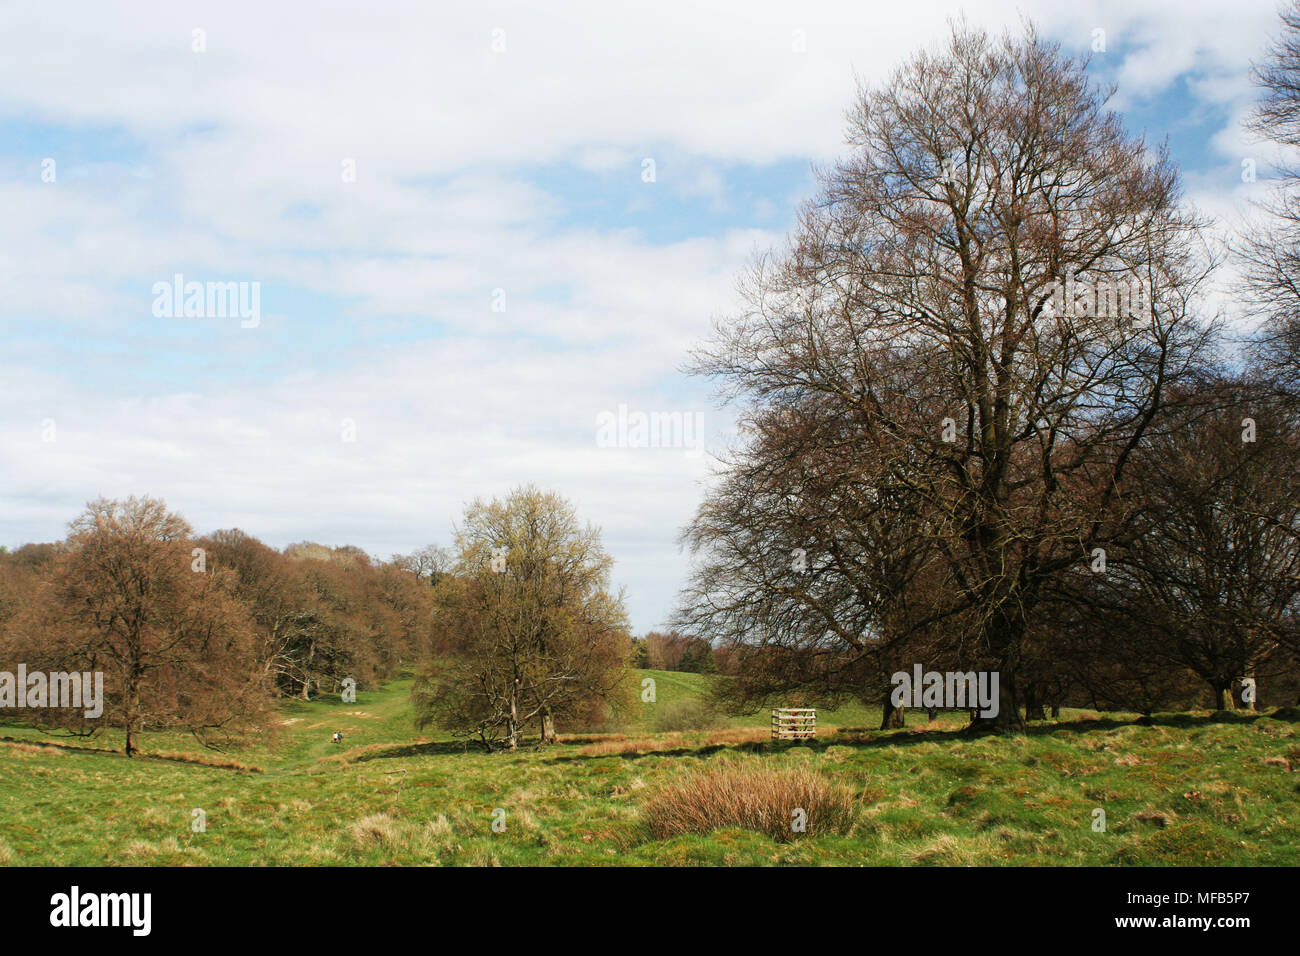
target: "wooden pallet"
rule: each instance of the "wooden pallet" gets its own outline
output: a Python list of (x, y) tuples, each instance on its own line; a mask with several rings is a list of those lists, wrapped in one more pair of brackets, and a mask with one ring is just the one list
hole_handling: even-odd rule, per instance
[(771, 719), (772, 739), (810, 739), (816, 737), (816, 710), (812, 708), (777, 708), (771, 710)]

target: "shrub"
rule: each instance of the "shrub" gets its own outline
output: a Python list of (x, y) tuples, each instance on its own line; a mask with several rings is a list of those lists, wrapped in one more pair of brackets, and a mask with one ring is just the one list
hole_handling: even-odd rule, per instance
[[(663, 840), (684, 834), (706, 834), (722, 828), (737, 827), (761, 832), (783, 843), (799, 836), (847, 832), (855, 819), (855, 800), (847, 787), (832, 783), (808, 767), (779, 769), (756, 762), (724, 761), (690, 774), (656, 792), (643, 807), (652, 837)], [(804, 832), (795, 830), (796, 809), (806, 812)]]
[(665, 704), (657, 710), (653, 722), (653, 730), (658, 733), (666, 733), (712, 729), (722, 725), (724, 719), (706, 700), (692, 699)]

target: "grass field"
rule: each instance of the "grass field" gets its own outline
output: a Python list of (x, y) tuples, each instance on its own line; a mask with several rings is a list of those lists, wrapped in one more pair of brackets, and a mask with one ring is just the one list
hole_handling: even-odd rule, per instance
[[(1292, 720), (1245, 714), (1219, 723), (1206, 714), (1163, 715), (1142, 726), (1133, 716), (1069, 712), (1021, 737), (963, 738), (958, 714), (931, 724), (915, 713), (902, 731), (873, 731), (879, 712), (858, 707), (819, 713), (819, 738), (810, 746), (768, 742), (766, 715), (732, 719), (709, 731), (656, 733), (653, 709), (700, 696), (701, 677), (644, 671), (658, 682), (658, 698), (619, 735), (571, 737), (550, 748), (489, 755), (443, 737), (417, 735), (411, 724), (408, 681), (396, 681), (347, 705), (335, 699), (284, 703), (275, 740), (216, 755), (177, 733), (145, 735), (146, 757), (129, 760), (105, 748), (121, 746), (120, 732), (84, 745), (12, 725), (0, 730), (0, 862), (12, 865), (378, 865), (715, 864), (954, 865), (981, 864), (1300, 865), (1300, 725)], [(851, 795), (851, 824), (840, 833), (816, 832), (779, 839), (738, 827), (655, 840), (647, 820), (647, 804), (664, 788), (723, 764), (757, 772), (806, 770)], [(196, 807), (207, 815), (204, 833), (190, 827)], [(1095, 809), (1106, 811), (1106, 831), (1094, 831)], [(346, 735), (342, 746), (329, 741), (335, 729)]]

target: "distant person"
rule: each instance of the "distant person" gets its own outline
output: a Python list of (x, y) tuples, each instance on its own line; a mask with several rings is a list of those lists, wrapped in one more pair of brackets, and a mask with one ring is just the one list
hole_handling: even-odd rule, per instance
[(342, 742), (343, 736), (340, 732), (334, 732), (332, 739), (333, 743), (338, 744)]

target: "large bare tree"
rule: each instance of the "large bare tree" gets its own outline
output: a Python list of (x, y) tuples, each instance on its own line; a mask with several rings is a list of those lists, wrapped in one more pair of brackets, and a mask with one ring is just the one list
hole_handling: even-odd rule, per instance
[(1260, 218), (1248, 232), (1239, 246), (1245, 275), (1244, 291), (1257, 317), (1264, 319), (1252, 342), (1252, 357), (1283, 395), (1300, 400), (1300, 170), (1294, 163), (1300, 144), (1300, 3), (1292, 1), (1281, 11), (1281, 28), (1263, 60), (1255, 66), (1254, 77), (1263, 94), (1247, 125), (1258, 138), (1280, 151), (1279, 162), (1268, 198), (1259, 204)]
[[(957, 24), (943, 50), (915, 55), (881, 87), (862, 89), (849, 114), (850, 155), (821, 173), (821, 193), (805, 206), (786, 250), (760, 259), (743, 282), (747, 307), (723, 324), (696, 362), (740, 408), (751, 436), (730, 463), (720, 494), (754, 503), (718, 514), (718, 498), (707, 501), (687, 538), (704, 557), (704, 573), (686, 599), (696, 632), (727, 639), (783, 621), (801, 649), (829, 640), (852, 652), (878, 635), (928, 633), (942, 620), (946, 653), (977, 657), (1000, 671), (1001, 704), (993, 729), (1020, 727), (1016, 678), (1038, 604), (1057, 576), (1105, 544), (1125, 470), (1172, 385), (1198, 368), (1212, 332), (1194, 313), (1198, 290), (1214, 264), (1196, 218), (1180, 202), (1178, 173), (1166, 154), (1127, 134), (1080, 62), (1026, 30), (999, 38)], [(769, 539), (773, 567), (797, 547), (842, 564), (838, 604), (817, 608), (812, 597), (771, 586), (754, 623), (714, 613), (711, 633), (698, 620), (726, 565), (743, 569), (732, 540), (771, 525), (766, 512), (787, 495), (804, 513), (802, 533)], [(798, 442), (761, 439), (777, 416), (815, 422), (817, 441), (840, 442), (833, 481), (796, 479), (784, 465)], [(897, 551), (907, 562), (882, 598), (882, 548), (897, 545), (897, 536), (866, 534), (879, 500), (918, 542)], [(845, 464), (855, 457), (863, 464), (856, 488)], [(880, 623), (902, 603), (902, 627)]]

